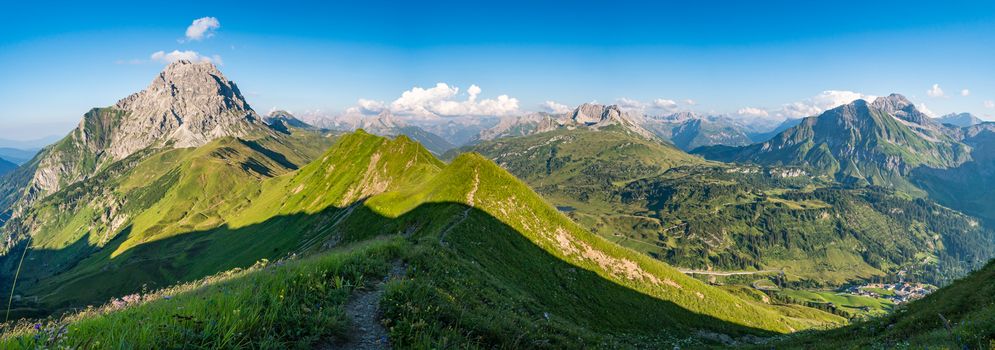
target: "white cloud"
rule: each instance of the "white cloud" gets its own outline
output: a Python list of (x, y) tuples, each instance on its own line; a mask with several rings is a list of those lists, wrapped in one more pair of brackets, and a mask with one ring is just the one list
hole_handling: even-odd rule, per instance
[(960, 96), (969, 96), (970, 94), (970, 90), (968, 89), (963, 89), (960, 94), (962, 95)]
[(640, 101), (633, 99), (623, 97), (617, 99), (616, 103), (622, 110), (631, 111), (641, 111), (646, 108), (646, 104)]
[(175, 50), (171, 52), (158, 51), (150, 55), (150, 60), (165, 63), (170, 63), (182, 60), (187, 60), (193, 62), (197, 62), (212, 63), (222, 65), (223, 63), (220, 56), (217, 55), (207, 56), (202, 55), (194, 51), (189, 50), (183, 51)]
[(761, 108), (751, 107), (745, 107), (738, 110), (737, 114), (741, 116), (754, 117), (765, 117), (769, 116), (769, 112)]
[(985, 108), (991, 109), (995, 109), (995, 101), (989, 100), (985, 100), (984, 103)]
[(661, 99), (655, 99), (652, 104), (654, 108), (662, 110), (668, 112), (672, 112), (677, 109), (678, 105), (676, 101), (668, 99), (664, 99), (660, 98)]
[(931, 89), (927, 90), (927, 95), (930, 97), (945, 97), (945, 94), (938, 84), (933, 84)]
[(558, 114), (563, 113), (567, 113), (571, 111), (571, 108), (567, 105), (548, 100), (539, 106), (540, 110), (551, 113), (555, 113)]
[(920, 103), (915, 105), (916, 109), (921, 112), (927, 115), (927, 116), (934, 117), (938, 115), (932, 111), (923, 103)]
[(357, 111), (365, 115), (375, 115), (380, 113), (387, 108), (386, 107), (385, 103), (381, 101), (370, 100), (366, 99), (359, 99), (357, 103), (358, 110)]
[(214, 36), (214, 31), (220, 27), (219, 21), (214, 17), (204, 17), (194, 20), (192, 23), (186, 30), (185, 36), (189, 40), (197, 41)]
[(826, 90), (817, 95), (804, 100), (783, 105), (780, 109), (773, 111), (772, 115), (776, 117), (784, 119), (789, 118), (799, 118), (817, 115), (827, 110), (861, 99), (872, 103), (877, 97), (872, 95), (868, 95), (852, 91)]
[(357, 106), (347, 111), (353, 113), (374, 114), (387, 109), (396, 115), (405, 117), (430, 118), (449, 116), (502, 116), (517, 113), (519, 109), (519, 100), (502, 94), (493, 99), (480, 99), (482, 89), (476, 85), (471, 85), (466, 91), (466, 98), (461, 100), (456, 97), (461, 93), (459, 88), (441, 82), (430, 88), (415, 87), (402, 93), (400, 97), (388, 104), (372, 100), (360, 99)]
[(481, 88), (479, 86), (475, 85), (471, 85), (468, 89), (467, 91), (469, 95), (468, 100), (469, 101), (475, 101), (477, 97), (481, 92)]
[(391, 103), (391, 108), (394, 112), (424, 115), (434, 114), (429, 109), (430, 105), (446, 100), (454, 96), (458, 93), (458, 88), (449, 86), (440, 82), (434, 87), (426, 89), (421, 87), (415, 87), (410, 90), (403, 92), (401, 96)]
[(697, 104), (697, 102), (695, 100), (691, 99), (687, 99), (684, 101), (686, 105), (693, 106)]

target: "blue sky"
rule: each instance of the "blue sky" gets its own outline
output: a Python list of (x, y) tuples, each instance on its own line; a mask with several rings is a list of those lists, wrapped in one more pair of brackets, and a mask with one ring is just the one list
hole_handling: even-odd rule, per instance
[[(513, 99), (515, 111), (534, 111), (592, 101), (627, 104), (653, 113), (685, 108), (711, 113), (783, 115), (787, 111), (801, 111), (837, 96), (823, 91), (847, 91), (842, 96), (902, 93), (937, 114), (966, 111), (992, 120), (995, 108), (995, 20), (995, 1), (879, 1), (869, 4), (860, 2), (740, 1), (633, 2), (629, 1), (379, 2), (308, 3), (302, 2), (129, 2), (125, 3), (5, 4), (0, 25), (0, 139), (27, 139), (68, 132), (89, 108), (109, 105), (146, 85), (166, 63), (152, 58), (154, 52), (192, 51), (206, 57), (220, 58), (220, 69), (239, 86), (255, 109), (264, 113), (273, 108), (336, 114), (355, 106), (361, 98), (383, 106), (396, 106), (403, 93), (419, 86), (426, 95), (440, 82), (447, 84), (447, 99), (461, 103), (468, 101), (472, 85), (479, 88), (479, 98), (461, 106), (484, 114), (494, 108), (507, 113)], [(195, 18), (214, 17), (220, 26), (207, 31), (199, 41), (185, 36)], [(936, 85), (943, 93), (927, 94)]]

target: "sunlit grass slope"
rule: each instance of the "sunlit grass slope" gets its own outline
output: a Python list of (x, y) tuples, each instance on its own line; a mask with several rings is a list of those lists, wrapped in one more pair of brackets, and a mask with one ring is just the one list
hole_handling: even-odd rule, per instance
[(834, 330), (819, 332), (808, 332), (792, 336), (777, 344), (778, 348), (831, 349), (903, 348), (912, 349), (991, 349), (995, 346), (995, 282), (995, 262), (991, 262), (986, 267), (935, 292), (922, 299), (897, 308), (896, 312), (886, 316)]
[[(403, 347), (571, 347), (700, 342), (702, 333), (761, 336), (842, 323), (843, 319), (814, 309), (771, 305), (757, 298), (741, 297), (697, 281), (656, 260), (611, 243), (578, 227), (515, 177), (478, 154), (463, 154), (448, 164), (441, 163), (419, 145), (406, 138), (387, 139), (360, 132), (340, 136), (332, 148), (301, 169), (256, 182), (255, 188), (229, 188), (221, 227), (166, 236), (142, 241), (112, 257), (133, 235), (124, 236), (57, 277), (59, 288), (48, 291), (53, 299), (84, 292), (88, 299), (134, 292), (143, 282), (154, 281), (153, 287), (209, 275), (221, 270), (251, 265), (257, 258), (274, 258), (291, 252), (325, 254), (326, 249), (345, 249), (353, 243), (380, 237), (401, 237), (399, 259), (407, 265), (407, 279), (390, 284), (380, 306), (393, 343)], [(144, 328), (178, 332), (188, 328), (175, 328), (184, 321), (161, 316), (154, 302), (126, 311), (141, 321), (135, 324), (80, 321), (96, 334), (99, 327), (117, 327), (105, 341), (151, 341)], [(279, 320), (265, 338), (225, 336), (226, 341), (247, 341), (262, 344), (314, 344), (317, 338), (337, 336), (334, 326), (326, 334), (305, 323), (296, 326), (309, 331), (294, 335), (287, 320)], [(202, 299), (226, 298), (213, 293), (236, 293), (247, 300), (218, 301), (218, 310), (265, 308), (275, 291), (262, 287), (246, 292), (247, 285), (229, 284), (226, 290), (211, 286)], [(224, 324), (226, 331), (192, 327), (209, 335), (195, 342), (222, 347), (240, 343), (213, 343), (220, 335), (255, 327), (216, 317), (231, 317), (205, 309), (194, 315), (205, 324)], [(186, 338), (173, 334), (163, 334), (164, 347)], [(312, 321), (331, 325), (338, 314), (328, 314)], [(301, 271), (309, 271), (315, 258), (301, 263)], [(264, 286), (281, 277), (258, 277)], [(325, 280), (306, 278), (301, 288)], [(190, 299), (194, 310), (203, 302)], [(202, 194), (178, 191), (200, 199)], [(289, 279), (305, 278), (290, 272)], [(151, 318), (141, 318), (147, 308)], [(256, 191), (258, 196), (241, 196)]]

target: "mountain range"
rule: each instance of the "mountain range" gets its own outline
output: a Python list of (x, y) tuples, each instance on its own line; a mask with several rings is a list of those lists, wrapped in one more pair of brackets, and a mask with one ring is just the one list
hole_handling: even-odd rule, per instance
[[(939, 285), (979, 267), (995, 254), (994, 231), (972, 224), (976, 220), (928, 201), (912, 201), (887, 188), (842, 187), (831, 177), (821, 176), (806, 167), (773, 165), (762, 166), (732, 165), (707, 161), (687, 154), (661, 139), (646, 139), (620, 126), (599, 129), (579, 127), (483, 142), (449, 154), (468, 151), (481, 153), (525, 181), (584, 227), (614, 242), (684, 268), (730, 270), (780, 270), (790, 284), (801, 286), (838, 286), (857, 280), (906, 274)], [(930, 218), (915, 215), (923, 212), (933, 212)]]
[(409, 124), (396, 119), (390, 110), (385, 110), (374, 116), (364, 116), (347, 115), (331, 119), (319, 119), (316, 125), (329, 130), (344, 131), (352, 131), (360, 129), (373, 134), (383, 136), (392, 136), (404, 135), (422, 144), (432, 152), (436, 154), (442, 154), (456, 147), (445, 139), (418, 126)]
[[(464, 154), (445, 164), (420, 144), (403, 135), (388, 139), (360, 131), (328, 137), (285, 116), (273, 115), (264, 122), (235, 94), (234, 84), (223, 80), (212, 65), (181, 62), (168, 66), (147, 91), (85, 115), (80, 128), (35, 159), (46, 160), (64, 154), (58, 145), (83, 145), (96, 164), (79, 164), (57, 173), (62, 180), (57, 187), (41, 187), (30, 181), (25, 188), (49, 188), (17, 202), (18, 211), (3, 225), (9, 243), (0, 263), (4, 283), (23, 276), (17, 285), (15, 316), (46, 315), (132, 293), (197, 279), (264, 259), (344, 249), (385, 236), (399, 237), (412, 281), (390, 290), (391, 308), (384, 314), (407, 328), (430, 320), (429, 339), (443, 339), (454, 328), (461, 334), (486, 334), (486, 342), (512, 346), (514, 330), (538, 317), (553, 315), (547, 330), (529, 335), (529, 341), (577, 346), (591, 342), (606, 342), (620, 328), (633, 332), (689, 336), (703, 329), (738, 336), (783, 332), (842, 322), (839, 317), (801, 306), (774, 305), (699, 282), (656, 260), (602, 240), (569, 220), (515, 177), (480, 155)], [(651, 147), (650, 135), (633, 131), (615, 108), (587, 108), (577, 115), (578, 127), (636, 137)], [(160, 131), (129, 128), (162, 116), (164, 111), (177, 118)], [(201, 96), (158, 96), (159, 104), (148, 100), (158, 92), (161, 84), (180, 91), (196, 90)], [(189, 100), (222, 102), (233, 109), (185, 109)], [(98, 336), (106, 341), (136, 344), (128, 332)], [(425, 340), (424, 333), (397, 334), (397, 343)], [(403, 305), (430, 305), (443, 313), (424, 314)], [(207, 91), (199, 86), (210, 77), (221, 84)], [(249, 339), (269, 333), (247, 331), (238, 337)], [(464, 312), (482, 318), (452, 322)], [(590, 313), (602, 313), (604, 322), (590, 323)], [(131, 133), (145, 146), (137, 151)], [(39, 170), (38, 161), (20, 168)], [(362, 276), (353, 278), (350, 283), (365, 283)], [(105, 137), (95, 142), (93, 130)], [(458, 342), (480, 341), (460, 336)], [(491, 295), (480, 290), (509, 292)], [(180, 342), (197, 343), (193, 337)]]
[[(9, 317), (33, 319), (5, 328), (0, 347), (172, 347), (349, 348), (373, 338), (399, 348), (684, 348), (735, 346), (789, 348), (891, 346), (909, 340), (927, 347), (988, 341), (993, 325), (987, 284), (995, 254), (994, 207), (984, 204), (993, 170), (995, 130), (989, 122), (962, 127), (929, 118), (901, 95), (855, 101), (808, 118), (758, 130), (728, 118), (685, 113), (655, 118), (614, 105), (584, 104), (567, 113), (417, 123), (399, 120), (390, 112), (308, 123), (283, 110), (260, 116), (214, 64), (179, 61), (168, 65), (145, 89), (109, 106), (90, 110), (71, 133), (0, 177), (0, 223), (4, 241), (0, 256), (0, 286), (11, 286)], [(841, 296), (832, 290), (871, 282), (926, 283), (944, 287), (933, 295), (901, 306), (869, 297)], [(800, 295), (822, 295), (833, 302), (799, 301)], [(872, 304), (886, 315), (864, 322)]]
[(969, 147), (951, 137), (948, 129), (916, 109), (914, 105), (901, 95), (894, 94), (871, 102), (860, 100), (829, 110), (818, 116), (806, 118), (798, 125), (788, 129), (765, 142), (741, 147), (718, 146), (699, 149), (694, 152), (710, 159), (731, 162), (750, 162), (759, 164), (800, 166), (844, 183), (895, 187), (916, 193), (916, 189), (906, 177), (917, 167), (946, 168), (954, 167), (969, 160), (971, 152)]

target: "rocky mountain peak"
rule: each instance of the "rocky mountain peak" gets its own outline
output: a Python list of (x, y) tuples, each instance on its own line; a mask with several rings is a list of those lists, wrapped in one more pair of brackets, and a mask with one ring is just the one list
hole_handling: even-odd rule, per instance
[(59, 142), (59, 146), (43, 151), (33, 175), (26, 186), (24, 205), (52, 193), (67, 185), (89, 178), (102, 166), (125, 158), (143, 149), (162, 147), (194, 147), (203, 145), (215, 139), (228, 136), (242, 137), (255, 132), (264, 133), (270, 131), (246, 102), (236, 85), (225, 77), (213, 64), (184, 61), (178, 61), (169, 65), (155, 77), (145, 89), (129, 96), (106, 108), (95, 108), (83, 116), (77, 128)]
[(571, 116), (572, 121), (577, 124), (590, 126), (595, 125), (624, 124), (634, 124), (633, 117), (630, 113), (624, 111), (617, 105), (604, 105), (588, 103), (584, 103), (577, 107), (574, 111)]
[(872, 107), (892, 115), (901, 120), (925, 126), (932, 127), (938, 126), (930, 117), (916, 108), (915, 105), (904, 96), (899, 94), (894, 93), (887, 96), (877, 98), (871, 105)]
[(272, 127), (277, 126), (284, 126), (308, 129), (314, 127), (309, 124), (295, 117), (294, 115), (287, 111), (281, 110), (274, 110), (262, 119), (266, 124)]
[(910, 106), (914, 107), (912, 102), (908, 100), (905, 96), (895, 93), (889, 94), (891, 95), (879, 97), (873, 101), (872, 106), (889, 112), (900, 111), (905, 109)]
[(192, 147), (202, 145), (216, 138), (226, 136), (243, 136), (254, 125), (259, 125), (259, 118), (243, 97), (235, 83), (229, 80), (212, 63), (181, 60), (170, 64), (143, 90), (119, 101), (114, 107), (127, 112), (112, 143), (114, 147), (108, 151), (114, 158), (119, 159), (158, 142), (171, 143), (176, 147)]
[(589, 125), (597, 123), (602, 120), (602, 115), (605, 111), (605, 107), (604, 105), (589, 103), (583, 103), (575, 109), (571, 116), (571, 118), (576, 124)]
[(394, 117), (390, 110), (384, 110), (375, 117), (364, 119), (360, 127), (368, 131), (372, 132), (375, 130), (387, 130), (394, 129), (400, 126)]

